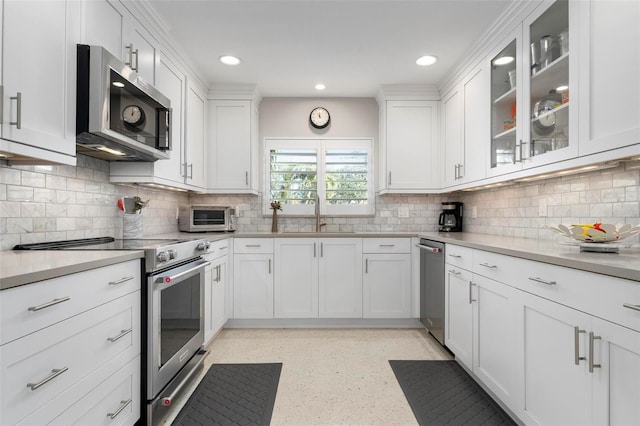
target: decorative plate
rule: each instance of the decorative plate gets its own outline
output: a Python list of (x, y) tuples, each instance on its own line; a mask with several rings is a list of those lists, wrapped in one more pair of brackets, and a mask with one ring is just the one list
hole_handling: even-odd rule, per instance
[(600, 222), (592, 224), (587, 224), (565, 225), (561, 224), (553, 226), (548, 225), (547, 228), (565, 237), (574, 239), (580, 242), (595, 243), (607, 243), (616, 242), (632, 236), (640, 234), (640, 225), (635, 225), (626, 224), (622, 225), (604, 224)]

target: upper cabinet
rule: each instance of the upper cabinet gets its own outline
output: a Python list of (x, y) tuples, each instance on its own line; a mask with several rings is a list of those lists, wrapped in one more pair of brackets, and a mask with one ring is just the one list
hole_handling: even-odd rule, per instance
[(438, 102), (426, 100), (381, 100), (380, 105), (380, 134), (379, 149), (380, 153), (378, 187), (381, 194), (390, 193), (415, 193), (426, 192), (439, 188), (438, 135)]
[[(1, 68), (2, 80), (0, 87), (0, 125), (1, 131), (0, 152), (11, 162), (57, 163), (75, 165), (75, 127), (76, 45), (80, 38), (80, 6), (76, 1), (3, 1), (2, 26)], [(34, 10), (38, 10), (38, 19), (34, 19)]]
[(256, 99), (213, 99), (209, 98), (208, 105), (208, 141), (209, 193), (242, 193), (257, 194), (258, 190), (257, 151), (258, 153), (257, 134), (258, 110)]
[(462, 82), (445, 95), (442, 102), (442, 121), (444, 152), (444, 182), (442, 186), (447, 187), (479, 180), (486, 177), (486, 165), (488, 161), (488, 150), (490, 134), (489, 123), (489, 70), (485, 64), (481, 64), (466, 75)]
[(207, 154), (205, 137), (206, 133), (206, 124), (205, 120), (207, 104), (205, 91), (192, 81), (188, 79), (186, 99), (186, 145), (185, 149), (186, 167), (186, 183), (192, 186), (203, 188), (207, 188), (207, 168), (206, 164)]
[(159, 43), (129, 12), (118, 0), (92, 0), (84, 2), (83, 31), (82, 43), (102, 46), (129, 66), (135, 71), (146, 81), (153, 85), (156, 83), (155, 74), (159, 59), (158, 54)]
[(579, 156), (587, 155), (603, 151), (626, 147), (626, 152), (638, 154), (640, 150), (637, 146), (640, 142), (640, 1), (592, 1), (578, 3), (580, 18), (579, 48), (580, 84), (579, 88), (580, 100)]

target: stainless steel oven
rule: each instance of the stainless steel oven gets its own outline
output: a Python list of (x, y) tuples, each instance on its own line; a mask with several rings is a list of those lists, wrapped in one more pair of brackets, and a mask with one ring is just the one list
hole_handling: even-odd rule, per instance
[(187, 362), (197, 355), (204, 342), (204, 285), (205, 267), (210, 263), (200, 258), (175, 267), (170, 267), (147, 275), (147, 330), (148, 334), (147, 349), (147, 399), (166, 407), (171, 405), (175, 389), (165, 389)]

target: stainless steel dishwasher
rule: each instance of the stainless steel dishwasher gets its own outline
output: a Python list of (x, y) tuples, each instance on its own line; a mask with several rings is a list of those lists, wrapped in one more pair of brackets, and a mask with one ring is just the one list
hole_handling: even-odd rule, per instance
[(420, 239), (420, 243), (417, 245), (420, 249), (420, 320), (434, 337), (444, 346), (445, 304), (445, 259), (444, 254), (445, 244), (436, 241), (425, 239)]

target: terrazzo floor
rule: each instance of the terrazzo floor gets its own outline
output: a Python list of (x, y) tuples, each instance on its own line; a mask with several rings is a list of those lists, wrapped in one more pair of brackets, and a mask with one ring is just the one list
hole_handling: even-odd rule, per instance
[[(209, 347), (210, 352), (205, 362), (205, 371), (213, 363), (258, 363), (279, 362), (283, 363), (271, 424), (275, 425), (417, 425), (416, 421), (387, 360), (437, 360), (452, 359), (451, 355), (442, 348), (434, 338), (422, 329), (224, 329)], [(177, 402), (175, 410), (165, 424), (171, 423), (196, 385)]]

